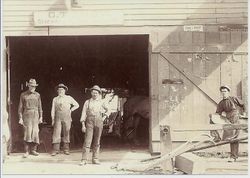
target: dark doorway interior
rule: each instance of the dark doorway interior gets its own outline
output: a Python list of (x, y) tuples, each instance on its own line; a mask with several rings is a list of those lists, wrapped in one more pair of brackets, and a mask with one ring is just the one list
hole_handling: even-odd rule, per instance
[(50, 37), (9, 37), (10, 57), (10, 82), (11, 112), (12, 147), (14, 152), (22, 150), (22, 129), (18, 122), (17, 109), (19, 101), (20, 93), (27, 89), (25, 83), (30, 78), (35, 78), (39, 84), (37, 90), (41, 95), (44, 113), (43, 117), (46, 122), (50, 124), (51, 120), (50, 116), (51, 104), (53, 98), (56, 94), (54, 88), (59, 83), (65, 83), (69, 88), (68, 93), (76, 99), (80, 105), (79, 109), (73, 113), (72, 118), (73, 118), (72, 129), (74, 131), (72, 136), (73, 144), (76, 148), (80, 148), (83, 141), (83, 135), (81, 132), (81, 125), (79, 121), (83, 104), (88, 97), (84, 92), (84, 88), (88, 88), (95, 84), (109, 88), (126, 88), (133, 92), (141, 95), (144, 90), (143, 94), (148, 96), (149, 92), (148, 51), (148, 35), (111, 35), (109, 36), (84, 36)]

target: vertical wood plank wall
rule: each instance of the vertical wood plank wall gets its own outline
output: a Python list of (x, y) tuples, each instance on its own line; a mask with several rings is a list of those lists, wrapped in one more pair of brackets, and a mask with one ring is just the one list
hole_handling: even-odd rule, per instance
[[(208, 115), (215, 112), (216, 108), (216, 102), (220, 101), (221, 98), (219, 88), (222, 85), (229, 85), (232, 89), (231, 94), (246, 101), (246, 83), (247, 73), (245, 69), (247, 61), (247, 47), (245, 42), (248, 38), (242, 38), (242, 34), (246, 32), (243, 30), (228, 32), (229, 36), (219, 30), (219, 26), (205, 27), (205, 32), (183, 32), (183, 29), (179, 29), (175, 31), (173, 36), (179, 38), (175, 42), (171, 42), (168, 40), (164, 40), (158, 47), (161, 51), (155, 52), (159, 54), (158, 70), (159, 104), (159, 116), (160, 124), (170, 125), (173, 129), (172, 137), (173, 141), (183, 141), (192, 138), (196, 135), (207, 132), (195, 131), (180, 131), (181, 129), (192, 128), (195, 130), (196, 126), (205, 124), (209, 124), (209, 120)], [(162, 79), (182, 79), (184, 84), (162, 84)], [(189, 36), (193, 35), (193, 37), (189, 44), (185, 42), (185, 36)], [(203, 53), (198, 49), (203, 48)], [(202, 91), (198, 88), (207, 89)], [(199, 42), (197, 45), (197, 38), (199, 38)], [(234, 38), (230, 38), (233, 33)], [(174, 131), (176, 127), (179, 131)], [(175, 35), (178, 31), (179, 35)], [(219, 40), (223, 38), (223, 42)], [(224, 44), (225, 40), (228, 43)], [(179, 48), (183, 49), (185, 50), (179, 50)]]

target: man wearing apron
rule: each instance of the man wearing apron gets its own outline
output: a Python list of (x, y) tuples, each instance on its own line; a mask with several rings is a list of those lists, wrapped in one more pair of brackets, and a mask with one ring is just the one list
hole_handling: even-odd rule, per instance
[(39, 123), (42, 123), (42, 113), (43, 113), (42, 109), (41, 98), (39, 93), (35, 91), (35, 90), (38, 85), (35, 79), (30, 79), (28, 85), (28, 90), (22, 93), (21, 93), (19, 105), (18, 110), (19, 120), (19, 124), (23, 125), (24, 129), (24, 147), (25, 153), (22, 157), (27, 158), (30, 152), (33, 156), (38, 156), (39, 154), (37, 151), (37, 147), (39, 143), (39, 126), (38, 128)]
[[(244, 103), (237, 98), (235, 97), (230, 96), (230, 88), (227, 86), (222, 86), (220, 87), (220, 91), (221, 93), (223, 98), (219, 103), (217, 107), (216, 113), (220, 115), (221, 115), (222, 118), (225, 112), (225, 116), (228, 121), (233, 124), (237, 124), (239, 123), (240, 111), (241, 107), (243, 111), (243, 115), (247, 115), (245, 113), (245, 108)], [(239, 147), (239, 143), (238, 141), (236, 142), (230, 143), (231, 156), (230, 157), (229, 162), (236, 161), (237, 157), (238, 158)], [(239, 130), (224, 130), (224, 132), (222, 140), (229, 140), (235, 138), (237, 138), (239, 134)], [(219, 140), (221, 139), (218, 134), (215, 134), (216, 139)]]
[(75, 110), (79, 107), (79, 105), (74, 99), (74, 98), (68, 95), (65, 95), (65, 92), (69, 89), (64, 84), (60, 84), (56, 87), (57, 93), (58, 91), (58, 96), (53, 99), (51, 112), (52, 124), (53, 128), (54, 126), (53, 133), (52, 143), (53, 145), (53, 151), (51, 155), (54, 156), (57, 154), (59, 154), (61, 138), (61, 131), (63, 134), (63, 140), (62, 138), (63, 144), (64, 154), (69, 155), (70, 131), (72, 119), (71, 116), (71, 112)]
[(102, 133), (103, 127), (103, 123), (104, 119), (108, 116), (108, 108), (103, 99), (102, 100), (101, 90), (99, 86), (96, 85), (91, 88), (91, 99), (85, 101), (83, 108), (81, 117), (80, 122), (82, 122), (82, 130), (85, 134), (85, 141), (84, 139), (82, 158), (80, 165), (84, 165), (87, 164), (88, 156), (90, 151), (90, 147), (93, 139), (93, 146), (92, 153), (93, 151), (92, 159), (92, 163), (95, 164), (100, 164), (100, 162), (98, 158), (100, 146), (100, 141)]

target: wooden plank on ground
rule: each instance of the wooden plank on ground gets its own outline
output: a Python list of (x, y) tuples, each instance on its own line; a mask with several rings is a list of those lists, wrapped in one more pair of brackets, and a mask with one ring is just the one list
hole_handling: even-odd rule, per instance
[(206, 169), (206, 164), (205, 160), (191, 153), (185, 153), (175, 157), (175, 167), (184, 172), (187, 174), (204, 174), (204, 173)]
[(247, 128), (247, 124), (236, 124), (232, 125), (228, 124), (206, 124), (208, 125), (202, 124), (190, 124), (190, 123), (184, 126), (174, 127), (172, 129), (173, 132), (177, 132), (194, 131), (202, 131), (219, 130), (228, 130), (237, 128), (238, 129), (245, 129)]

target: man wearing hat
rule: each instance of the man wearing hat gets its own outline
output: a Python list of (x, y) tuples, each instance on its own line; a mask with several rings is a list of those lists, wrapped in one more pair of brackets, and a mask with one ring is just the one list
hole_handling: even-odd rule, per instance
[(82, 111), (80, 122), (82, 122), (82, 130), (85, 134), (85, 141), (84, 139), (82, 158), (80, 165), (84, 165), (87, 164), (88, 156), (90, 151), (90, 147), (93, 139), (93, 146), (92, 153), (93, 151), (92, 159), (92, 163), (95, 164), (100, 164), (100, 162), (98, 158), (100, 146), (100, 141), (102, 133), (103, 127), (103, 122), (104, 120), (108, 115), (109, 110), (106, 103), (104, 101), (101, 94), (102, 92), (99, 86), (95, 85), (90, 89), (92, 98), (86, 101), (85, 102)]
[[(225, 85), (220, 87), (220, 91), (222, 95), (223, 98), (219, 103), (217, 107), (216, 113), (220, 115), (221, 116), (221, 120), (226, 120), (225, 123), (228, 123), (235, 124), (239, 123), (239, 119), (241, 110), (242, 108), (243, 114), (243, 115), (247, 115), (245, 113), (245, 107), (243, 102), (237, 98), (235, 97), (230, 96), (230, 94), (231, 88)], [(235, 161), (238, 157), (239, 142), (238, 141), (236, 142), (230, 143), (231, 156), (229, 161)], [(224, 130), (223, 136), (222, 140), (229, 140), (238, 137), (239, 133), (239, 130)], [(210, 133), (215, 137), (215, 141), (220, 141), (221, 139), (218, 133), (218, 132), (215, 131)], [(213, 121), (211, 122), (217, 124), (215, 119), (214, 122)]]
[(61, 133), (63, 133), (63, 137), (62, 140), (63, 144), (64, 154), (69, 155), (70, 131), (72, 118), (71, 117), (71, 113), (79, 107), (79, 105), (75, 100), (74, 98), (70, 96), (65, 94), (66, 91), (68, 91), (68, 87), (63, 84), (60, 84), (55, 88), (58, 93), (57, 97), (53, 98), (52, 105), (51, 113), (52, 123), (53, 128), (54, 126), (53, 133), (52, 143), (53, 145), (53, 151), (51, 155), (54, 156), (59, 153), (61, 140)]
[(19, 123), (20, 124), (24, 127), (24, 147), (25, 153), (23, 156), (24, 158), (28, 157), (29, 153), (35, 156), (38, 156), (39, 154), (37, 151), (37, 147), (39, 143), (39, 126), (38, 128), (39, 123), (42, 123), (42, 113), (43, 113), (42, 109), (41, 98), (39, 93), (35, 91), (38, 84), (37, 84), (35, 79), (30, 79), (28, 83), (28, 90), (22, 93), (21, 93), (19, 105), (18, 109)]

